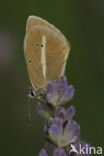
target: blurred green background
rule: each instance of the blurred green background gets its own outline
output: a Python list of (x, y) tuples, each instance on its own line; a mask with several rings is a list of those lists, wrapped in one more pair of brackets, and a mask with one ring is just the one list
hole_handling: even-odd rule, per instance
[(36, 15), (42, 17), (60, 29), (71, 43), (71, 52), (68, 61), (66, 71), (66, 75), (68, 78), (69, 84), (73, 84), (76, 90), (74, 99), (68, 105), (75, 105), (76, 109), (76, 113), (75, 118), (77, 122), (81, 125), (81, 135), (82, 139), (89, 142), (94, 146), (103, 146), (104, 140), (104, 71), (104, 0), (85, 0), (87, 1), (79, 0), (20, 0), (10, 0), (8, 1), (1, 1), (0, 4), (0, 93), (0, 155), (5, 156), (37, 156), (40, 149), (43, 148), (44, 144), (43, 126), (44, 122), (42, 118), (36, 113), (35, 106), (31, 105), (32, 126), (28, 127), (26, 120), (27, 97), (23, 93), (30, 87), (30, 83), (25, 62), (23, 48), (23, 44), (25, 32), (26, 21), (29, 15)]

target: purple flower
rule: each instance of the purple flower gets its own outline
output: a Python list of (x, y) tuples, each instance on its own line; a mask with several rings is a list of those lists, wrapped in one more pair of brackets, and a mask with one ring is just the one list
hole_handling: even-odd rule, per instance
[(62, 76), (64, 77), (60, 77), (57, 81), (52, 81), (48, 83), (47, 82), (46, 89), (46, 98), (47, 102), (53, 105), (54, 106), (59, 106), (64, 104), (71, 100), (74, 94), (74, 89), (72, 85), (68, 86), (67, 80), (66, 77)]
[(49, 155), (52, 155), (56, 148), (56, 146), (54, 146), (51, 142), (47, 141), (45, 143), (45, 148), (48, 152)]
[(49, 129), (53, 123), (53, 121), (54, 120), (50, 119), (45, 121), (44, 132), (47, 137), (49, 134), (48, 129), (49, 131)]
[(64, 147), (68, 146), (72, 143), (75, 143), (78, 138), (79, 138), (80, 128), (78, 124), (74, 121), (73, 120), (69, 120), (66, 124), (67, 125), (64, 125), (63, 120), (59, 118), (58, 119), (57, 117), (53, 119), (49, 122), (48, 120), (47, 123), (45, 125), (45, 133), (48, 138), (58, 147)]
[[(67, 150), (67, 155), (64, 149), (62, 148), (56, 148), (55, 150), (55, 147), (53, 151), (51, 151), (51, 155), (56, 156), (91, 156), (90, 152), (90, 148), (91, 146), (87, 143), (83, 141), (79, 141), (74, 144), (71, 144), (71, 148), (70, 146), (69, 150)], [(47, 152), (43, 149), (42, 149), (39, 154), (39, 156), (48, 156)]]
[(66, 117), (66, 111), (64, 107), (58, 107), (56, 111), (56, 117), (63, 119), (67, 118)]
[(51, 141), (59, 147), (60, 147), (60, 141), (63, 129), (62, 125), (63, 127), (62, 122), (62, 120), (57, 118), (55, 118), (54, 117), (53, 122), (49, 129), (48, 130), (49, 137)]
[(67, 120), (72, 119), (75, 114), (75, 107), (74, 106), (70, 106), (66, 111), (66, 114)]
[(36, 109), (39, 114), (46, 119), (50, 119), (51, 115), (51, 112), (48, 106), (49, 105), (43, 104), (45, 103), (38, 102), (36, 105)]
[[(53, 156), (67, 156), (64, 150), (65, 149), (60, 148), (56, 148), (56, 149), (53, 154)], [(48, 156), (48, 155), (44, 149), (42, 149), (39, 154), (39, 156)]]
[(64, 107), (58, 107), (56, 110), (56, 112), (55, 116), (64, 120), (65, 122), (65, 120), (69, 120), (72, 119), (75, 114), (75, 107), (74, 106), (70, 106), (66, 111)]
[(64, 150), (65, 149), (59, 148), (57, 148), (54, 153), (53, 156), (67, 156)]

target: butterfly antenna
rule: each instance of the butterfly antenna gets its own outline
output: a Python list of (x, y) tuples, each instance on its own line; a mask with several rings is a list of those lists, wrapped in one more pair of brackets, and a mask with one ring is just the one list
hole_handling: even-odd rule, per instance
[(30, 108), (30, 97), (28, 96), (27, 111), (27, 115), (26, 119), (27, 117), (27, 121), (29, 128), (31, 125), (31, 121)]

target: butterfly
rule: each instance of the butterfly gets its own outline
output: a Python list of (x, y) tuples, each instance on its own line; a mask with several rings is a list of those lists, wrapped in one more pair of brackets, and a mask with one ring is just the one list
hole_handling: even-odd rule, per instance
[(26, 33), (24, 41), (24, 50), (25, 58), (27, 66), (29, 76), (32, 87), (29, 92), (29, 95), (33, 97), (36, 96), (41, 93), (42, 90), (45, 90), (46, 85), (49, 81), (56, 80), (61, 76), (65, 75), (64, 74), (66, 64), (70, 49), (70, 47), (67, 40), (63, 34), (53, 25), (49, 23), (45, 20), (39, 17), (35, 16), (29, 16), (27, 20), (26, 29)]
[(25, 58), (27, 66), (28, 72), (30, 79), (32, 87), (37, 90), (41, 88), (45, 88), (47, 82), (54, 80), (56, 80), (61, 76), (64, 74), (66, 63), (70, 49), (68, 42), (65, 37), (56, 27), (39, 17), (35, 16), (29, 16), (26, 26), (26, 33), (24, 41), (24, 50)]

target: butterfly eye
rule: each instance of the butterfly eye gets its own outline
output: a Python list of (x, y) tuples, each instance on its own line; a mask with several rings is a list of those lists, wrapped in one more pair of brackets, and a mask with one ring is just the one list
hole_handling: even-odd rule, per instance
[(40, 44), (36, 43), (36, 47), (40, 46), (38, 45)]
[(30, 93), (31, 97), (35, 97), (35, 94), (33, 90), (31, 88)]
[(41, 44), (41, 47), (43, 47), (43, 44)]
[(29, 63), (31, 63), (31, 60), (29, 60)]

